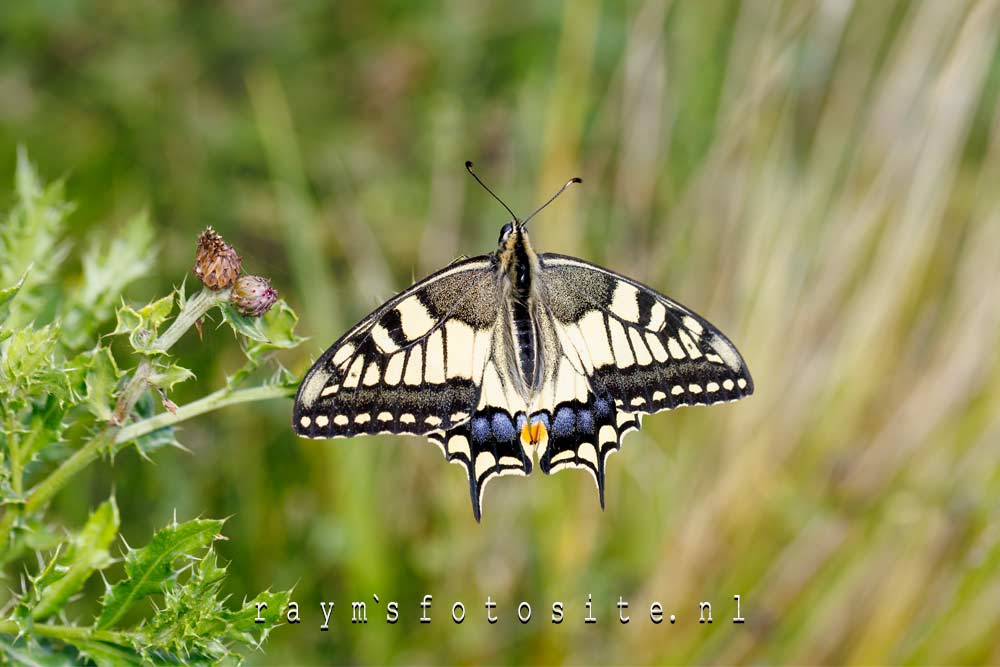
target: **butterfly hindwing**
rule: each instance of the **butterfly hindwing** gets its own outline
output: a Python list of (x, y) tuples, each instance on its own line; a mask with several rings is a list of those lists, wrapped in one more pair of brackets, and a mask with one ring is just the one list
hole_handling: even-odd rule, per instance
[(606, 395), (601, 397), (590, 393), (585, 402), (567, 401), (556, 406), (551, 417), (546, 413), (540, 413), (539, 418), (549, 423), (547, 441), (539, 456), (539, 467), (547, 475), (566, 468), (584, 469), (592, 475), (597, 486), (601, 506), (604, 507), (605, 476), (606, 464), (609, 455), (620, 448), (621, 440), (628, 431), (640, 428), (640, 416), (620, 411)]
[(602, 508), (604, 504), (605, 474), (607, 457), (619, 448), (622, 439), (627, 432), (639, 428), (641, 416), (620, 409), (613, 397), (606, 392), (596, 390), (572, 342), (547, 310), (537, 316), (548, 361), (544, 366), (544, 378), (531, 409), (530, 423), (540, 422), (546, 437), (539, 442), (537, 454), (540, 468), (546, 475), (567, 468), (578, 468), (590, 472), (596, 484)]
[(302, 436), (326, 438), (350, 436), (365, 433), (397, 433), (422, 434), (449, 429), (468, 419), (477, 405), (481, 373), (492, 346), (492, 334), (499, 310), (492, 259), (486, 255), (457, 263), (421, 281), (386, 303), (350, 330), (316, 361), (300, 385), (293, 412), (293, 427)]
[(497, 476), (530, 474), (532, 467), (532, 459), (518, 441), (519, 423), (524, 423), (524, 415), (511, 415), (505, 408), (491, 408), (480, 409), (466, 422), (446, 432), (436, 432), (429, 434), (430, 439), (439, 445), (448, 461), (462, 465), (468, 475), (473, 513), (477, 521), (481, 520), (483, 496), (487, 483)]
[(473, 511), (476, 521), (480, 521), (483, 495), (487, 485), (494, 477), (506, 475), (528, 475), (532, 469), (533, 445), (525, 440), (526, 406), (517, 389), (517, 380), (510, 362), (510, 342), (504, 333), (505, 312), (498, 320), (493, 338), (493, 347), (478, 379), (479, 394), (474, 412), (469, 420), (447, 431), (430, 434), (431, 440), (438, 444), (449, 461), (462, 465), (468, 474)]

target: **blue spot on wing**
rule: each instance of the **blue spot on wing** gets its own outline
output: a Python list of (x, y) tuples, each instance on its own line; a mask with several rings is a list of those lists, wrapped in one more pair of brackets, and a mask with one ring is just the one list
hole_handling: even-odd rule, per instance
[(573, 434), (576, 424), (576, 420), (573, 409), (569, 407), (562, 407), (557, 410), (552, 426), (552, 433), (557, 436), (568, 436)]
[(521, 431), (527, 423), (527, 416), (523, 413), (519, 413), (516, 418), (516, 428), (517, 432)]
[(485, 442), (491, 438), (490, 425), (488, 418), (484, 417), (474, 417), (471, 423), (471, 433), (474, 440), (478, 442)]
[(610, 401), (601, 397), (594, 398), (594, 412), (596, 417), (600, 420), (609, 417), (612, 413), (612, 405)]
[(540, 422), (544, 425), (546, 431), (551, 431), (551, 426), (549, 416), (547, 412), (542, 412), (536, 414), (532, 416), (531, 423), (534, 424)]
[(514, 438), (516, 431), (510, 417), (506, 414), (497, 412), (492, 418), (492, 428), (494, 436), (497, 440), (508, 441)]

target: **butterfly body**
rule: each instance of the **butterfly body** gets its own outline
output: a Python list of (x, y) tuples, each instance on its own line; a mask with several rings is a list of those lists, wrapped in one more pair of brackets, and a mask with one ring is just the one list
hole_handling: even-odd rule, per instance
[(495, 476), (529, 474), (536, 463), (547, 474), (569, 467), (585, 469), (594, 477), (603, 508), (606, 464), (628, 431), (639, 428), (642, 415), (681, 406), (736, 400), (753, 392), (752, 378), (740, 354), (724, 335), (694, 312), (636, 281), (576, 258), (533, 252), (524, 223), (515, 220), (502, 228), (496, 252), (458, 262), (411, 286), (355, 325), (315, 362), (300, 386), (294, 405), (293, 428), (306, 437), (331, 438), (370, 433), (402, 433), (428, 436), (451, 462), (461, 465), (468, 474), (474, 515), (479, 521), (485, 485)]

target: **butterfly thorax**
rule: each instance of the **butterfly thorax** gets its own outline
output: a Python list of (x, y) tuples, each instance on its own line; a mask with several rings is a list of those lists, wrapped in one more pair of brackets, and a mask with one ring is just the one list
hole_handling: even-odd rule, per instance
[(533, 279), (540, 273), (538, 257), (531, 247), (527, 233), (522, 227), (514, 225), (509, 234), (502, 235), (496, 255), (503, 284), (501, 292), (507, 305), (507, 322), (512, 348), (516, 353), (510, 364), (518, 369), (516, 374), (521, 383), (524, 397), (528, 398), (542, 383), (543, 372), (538, 325), (534, 316), (538, 286)]

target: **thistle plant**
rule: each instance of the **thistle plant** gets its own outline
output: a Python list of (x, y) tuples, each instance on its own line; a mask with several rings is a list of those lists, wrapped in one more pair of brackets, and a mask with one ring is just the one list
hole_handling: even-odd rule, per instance
[[(243, 276), (240, 256), (210, 228), (199, 238), (195, 272), (203, 286), (189, 294), (183, 285), (139, 308), (127, 305), (123, 290), (153, 266), (153, 231), (145, 215), (133, 217), (116, 235), (95, 241), (81, 258), (82, 280), (67, 294), (58, 279), (71, 250), (60, 234), (70, 209), (60, 183), (43, 186), (22, 152), (18, 159), (15, 205), (0, 225), (0, 604), (0, 663), (209, 663), (238, 661), (242, 651), (258, 646), (278, 622), (289, 592), (264, 592), (242, 605), (222, 593), (226, 571), (213, 546), (222, 534), (224, 521), (198, 518), (182, 522), (170, 516), (144, 547), (130, 547), (119, 536), (119, 512), (112, 492), (76, 530), (61, 530), (47, 516), (48, 503), (83, 470), (130, 447), (147, 459), (168, 444), (178, 446), (174, 428), (179, 422), (237, 403), (282, 398), (293, 393), (292, 376), (273, 359), (273, 350), (297, 346), (296, 315), (263, 278)], [(193, 327), (212, 317), (231, 328), (247, 359), (221, 387), (181, 406), (170, 399), (173, 388), (194, 378), (170, 350)], [(76, 621), (75, 602), (89, 579), (100, 576), (105, 582), (95, 617)], [(204, 344), (231, 344), (213, 331), (206, 334)], [(259, 623), (257, 602), (267, 603)], [(111, 351), (116, 338), (128, 343)]]

